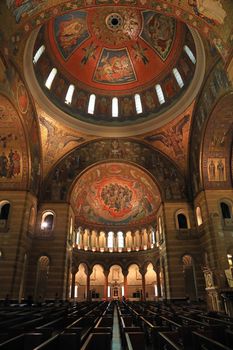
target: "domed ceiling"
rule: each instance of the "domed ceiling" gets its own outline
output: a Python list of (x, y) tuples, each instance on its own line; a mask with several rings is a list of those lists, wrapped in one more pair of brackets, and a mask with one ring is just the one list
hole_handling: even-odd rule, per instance
[[(196, 53), (194, 41), (189, 29), (182, 23), (174, 19), (152, 11), (118, 6), (103, 6), (99, 7), (70, 12), (51, 20), (41, 28), (35, 42), (33, 51), (35, 75), (43, 91), (52, 102), (66, 113), (85, 122), (112, 126), (125, 125), (136, 122), (141, 123), (158, 115), (176, 103), (186, 90), (194, 75), (196, 66), (184, 50), (185, 45), (189, 48), (195, 59)], [(49, 88), (44, 85), (53, 68), (56, 68), (55, 74)], [(35, 55), (42, 46), (43, 48), (40, 58), (35, 61)], [(180, 80), (174, 72), (175, 68), (179, 72)], [(66, 97), (71, 84), (70, 97)], [(115, 107), (113, 107), (113, 100), (115, 96)], [(92, 107), (90, 107), (90, 99), (92, 99)]]
[(112, 162), (95, 166), (90, 169), (81, 176), (76, 183), (71, 196), (71, 203), (74, 209), (76, 217), (77, 224), (98, 225), (108, 225), (112, 226), (127, 225), (139, 225), (154, 222), (156, 212), (161, 202), (159, 190), (149, 175), (148, 175), (139, 168), (123, 163)]

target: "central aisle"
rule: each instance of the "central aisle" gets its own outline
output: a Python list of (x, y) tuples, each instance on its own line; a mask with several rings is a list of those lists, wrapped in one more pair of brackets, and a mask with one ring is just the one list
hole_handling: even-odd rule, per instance
[(118, 306), (114, 305), (113, 323), (113, 329), (112, 346), (112, 350), (122, 350), (121, 341), (119, 325), (119, 320), (117, 311), (117, 307)]

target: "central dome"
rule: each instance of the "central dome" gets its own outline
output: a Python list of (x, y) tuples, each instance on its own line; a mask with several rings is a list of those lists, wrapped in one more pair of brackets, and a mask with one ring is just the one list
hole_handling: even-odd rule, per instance
[[(35, 77), (39, 83), (40, 88), (50, 101), (67, 115), (85, 123), (115, 127), (145, 123), (155, 118), (159, 118), (183, 98), (197, 72), (196, 55), (196, 44), (197, 38), (193, 39), (193, 35), (185, 24), (155, 11), (119, 6), (102, 6), (100, 7), (73, 11), (49, 20), (33, 37), (33, 64)], [(185, 103), (181, 103), (179, 108), (191, 103), (186, 95)], [(202, 77), (198, 72), (199, 84)]]

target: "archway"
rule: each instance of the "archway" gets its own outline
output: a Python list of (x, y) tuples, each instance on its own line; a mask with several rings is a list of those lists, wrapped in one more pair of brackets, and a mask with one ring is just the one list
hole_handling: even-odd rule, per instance
[(142, 278), (138, 265), (134, 264), (133, 264), (129, 266), (128, 270), (127, 281), (128, 295), (129, 299), (134, 300), (140, 300), (142, 291)]
[(45, 299), (47, 290), (48, 279), (50, 263), (50, 260), (47, 255), (46, 257), (44, 254), (44, 256), (40, 256), (39, 260), (38, 258), (37, 269), (36, 281), (35, 296), (35, 300), (40, 299)]
[(190, 255), (184, 255), (182, 259), (183, 265), (184, 278), (185, 290), (185, 295), (191, 300), (196, 300), (197, 298), (196, 284), (195, 275), (195, 271), (193, 259)]
[(80, 301), (87, 299), (87, 267), (85, 264), (81, 263), (79, 266), (78, 271), (75, 276), (75, 285), (74, 296), (75, 300)]
[(153, 267), (152, 263), (149, 263), (147, 267), (147, 270), (145, 276), (146, 297), (146, 300), (153, 300), (158, 296), (157, 285), (157, 279), (156, 274)]
[(104, 270), (102, 266), (98, 264), (97, 264), (93, 266), (92, 272), (90, 276), (90, 286), (91, 296), (92, 300), (100, 300), (104, 297), (105, 279)]
[(121, 266), (117, 265), (113, 265), (110, 269), (108, 279), (108, 297), (115, 300), (121, 299), (124, 295), (124, 277), (123, 275)]

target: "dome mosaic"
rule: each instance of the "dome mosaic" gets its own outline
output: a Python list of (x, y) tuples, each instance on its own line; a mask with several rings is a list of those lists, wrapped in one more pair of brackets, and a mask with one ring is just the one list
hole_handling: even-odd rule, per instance
[(172, 18), (150, 10), (142, 10), (134, 8), (107, 6), (70, 12), (51, 20), (41, 28), (36, 37), (33, 50), (33, 65), (36, 78), (43, 92), (56, 107), (75, 119), (94, 124), (112, 126), (121, 126), (144, 122), (160, 115), (176, 104), (182, 97), (192, 81), (196, 70), (196, 48), (193, 36), (186, 25)]

